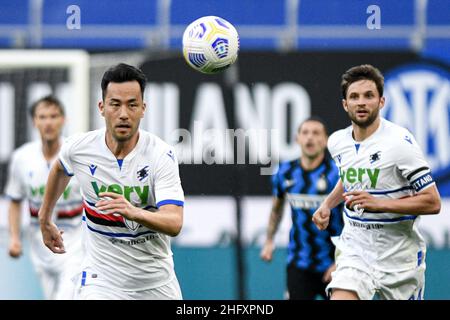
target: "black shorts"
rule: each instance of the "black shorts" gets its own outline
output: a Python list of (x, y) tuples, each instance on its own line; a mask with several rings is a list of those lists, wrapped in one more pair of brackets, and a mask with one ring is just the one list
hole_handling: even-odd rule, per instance
[(325, 290), (327, 283), (322, 282), (323, 273), (319, 273), (307, 270), (297, 268), (295, 265), (291, 264), (287, 268), (287, 284), (289, 295), (289, 300), (314, 300), (319, 295), (324, 299), (328, 299), (326, 295)]

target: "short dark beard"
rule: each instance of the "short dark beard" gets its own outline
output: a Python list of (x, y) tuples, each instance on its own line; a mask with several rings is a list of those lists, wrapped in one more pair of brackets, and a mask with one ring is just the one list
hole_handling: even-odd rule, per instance
[(373, 124), (374, 122), (377, 118), (379, 114), (379, 110), (375, 112), (369, 115), (369, 116), (366, 121), (361, 121), (357, 120), (356, 116), (354, 116), (350, 113), (352, 112), (348, 112), (348, 115), (352, 122), (356, 124), (358, 126), (362, 128), (366, 128)]

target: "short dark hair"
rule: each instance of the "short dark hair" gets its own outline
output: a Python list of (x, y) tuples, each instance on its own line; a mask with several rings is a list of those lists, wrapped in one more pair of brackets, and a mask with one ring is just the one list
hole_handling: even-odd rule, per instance
[(346, 99), (347, 90), (350, 85), (355, 82), (361, 80), (372, 80), (375, 84), (379, 93), (380, 97), (383, 96), (384, 84), (384, 78), (380, 70), (371, 65), (367, 64), (356, 66), (349, 69), (342, 75), (341, 87), (343, 99)]
[(321, 117), (317, 116), (311, 116), (302, 121), (301, 124), (298, 126), (297, 133), (299, 133), (304, 123), (311, 121), (313, 121), (321, 123), (323, 125), (325, 132), (325, 133), (328, 137), (328, 132), (326, 123)]
[(36, 110), (38, 105), (42, 103), (46, 105), (55, 105), (59, 110), (62, 116), (65, 116), (65, 113), (64, 108), (60, 100), (53, 95), (49, 95), (45, 96), (34, 102), (31, 106), (29, 111), (32, 118), (36, 117), (35, 116)]
[(109, 68), (104, 74), (101, 83), (102, 93), (102, 97), (104, 100), (106, 93), (107, 87), (110, 82), (121, 83), (135, 80), (139, 83), (141, 90), (142, 98), (143, 96), (147, 79), (144, 73), (139, 69), (133, 66), (123, 63), (121, 63), (116, 65)]

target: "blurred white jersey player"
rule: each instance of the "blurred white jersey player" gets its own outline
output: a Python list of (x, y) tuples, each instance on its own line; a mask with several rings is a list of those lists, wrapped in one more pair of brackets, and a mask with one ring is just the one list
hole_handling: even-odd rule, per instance
[[(169, 238), (178, 234), (181, 230), (184, 198), (180, 180), (177, 160), (170, 146), (154, 135), (139, 128), (139, 123), (146, 109), (142, 99), (146, 78), (140, 70), (122, 63), (107, 71), (102, 79), (103, 100), (98, 106), (106, 121), (106, 128), (70, 137), (63, 146), (59, 155), (60, 163), (53, 167), (47, 190), (62, 191), (56, 187), (69, 176), (74, 175), (80, 182), (84, 203), (84, 221), (86, 229), (86, 257), (77, 279), (78, 299), (182, 299), (181, 291), (175, 273)], [(47, 204), (54, 200), (52, 191), (43, 201), (41, 228), (47, 244), (54, 252), (62, 252), (64, 245), (60, 240), (58, 231), (48, 220), (50, 208)]]
[(379, 110), (384, 106), (383, 89), (383, 77), (377, 69), (367, 64), (349, 69), (343, 76), (343, 105), (352, 121), (352, 125), (331, 135), (328, 142), (328, 148), (339, 169), (340, 180), (332, 193), (314, 215), (313, 219), (321, 230), (327, 226), (328, 209), (345, 199), (344, 218), (345, 226), (336, 244), (336, 270), (332, 275), (332, 280), (328, 287), (334, 299), (372, 299), (375, 295), (382, 299), (423, 299), (425, 280), (425, 266), (426, 244), (418, 229), (419, 215), (440, 213), (440, 198), (429, 167), (419, 146), (410, 131), (379, 117)]
[(36, 272), (39, 277), (45, 299), (73, 299), (74, 289), (73, 284), (70, 279), (79, 267), (82, 259), (81, 234), (82, 201), (77, 180), (73, 180), (65, 189), (63, 194), (55, 205), (54, 221), (64, 232), (64, 238), (67, 243), (67, 255), (63, 256), (54, 254), (43, 243), (38, 220), (38, 210), (42, 204), (45, 186), (51, 165), (57, 160), (57, 155), (62, 142), (60, 134), (64, 121), (64, 111), (59, 101), (51, 96), (46, 96), (35, 103), (30, 110), (34, 124), (39, 131), (41, 140), (27, 143), (16, 150), (13, 154), (10, 163), (8, 181), (6, 186), (5, 193), (11, 199), (9, 210), (10, 232), (10, 239), (9, 252), (12, 257), (19, 257), (22, 252), (22, 245), (20, 233), (21, 225), (20, 220), (22, 200), (27, 200), (30, 213), (29, 239), (30, 243), (30, 255)]

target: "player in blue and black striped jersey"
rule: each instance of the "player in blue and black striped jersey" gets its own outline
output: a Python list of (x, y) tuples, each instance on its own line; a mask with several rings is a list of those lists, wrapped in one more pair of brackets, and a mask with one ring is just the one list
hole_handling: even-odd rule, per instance
[(273, 195), (273, 203), (267, 233), (267, 237), (261, 252), (261, 258), (266, 261), (271, 261), (274, 248), (274, 236), (282, 219), (284, 202), (287, 199), (291, 207), (292, 226), (290, 231), (287, 261), (287, 286), (290, 300), (309, 300), (319, 295), (326, 299), (325, 291), (326, 285), (331, 279), (331, 273), (334, 269), (334, 246), (330, 238), (340, 234), (343, 227), (341, 208), (337, 207), (333, 210), (328, 229), (322, 234), (312, 221), (312, 216), (327, 194), (331, 192), (339, 178), (339, 172), (332, 159), (326, 154), (327, 134), (326, 125), (319, 118), (311, 117), (303, 122), (298, 128), (297, 141), (301, 149), (301, 158), (281, 163), (276, 174), (272, 175)]

